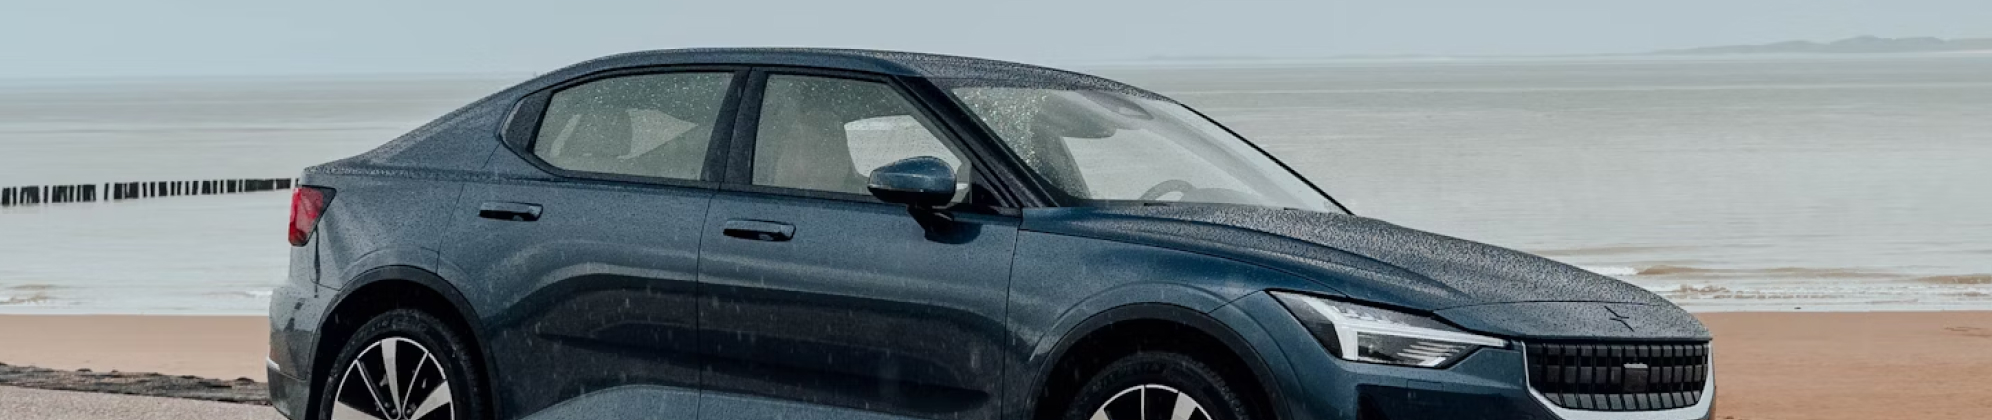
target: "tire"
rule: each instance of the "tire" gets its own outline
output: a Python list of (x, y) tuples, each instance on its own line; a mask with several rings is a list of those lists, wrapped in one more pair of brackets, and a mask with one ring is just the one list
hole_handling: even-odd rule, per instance
[(315, 420), (478, 420), (485, 414), (483, 378), (467, 336), (427, 313), (410, 309), (396, 309), (372, 318), (349, 338), (327, 370), (318, 392)]
[(1081, 388), (1064, 415), (1064, 420), (1254, 420), (1245, 397), (1209, 365), (1184, 354), (1168, 352), (1140, 352), (1115, 361), (1099, 371)]

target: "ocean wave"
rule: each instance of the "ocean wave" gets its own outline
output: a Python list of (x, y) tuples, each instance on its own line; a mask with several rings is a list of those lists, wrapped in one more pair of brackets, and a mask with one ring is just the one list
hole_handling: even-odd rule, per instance
[(1972, 274), (1970, 275), (1950, 275), (1919, 277), (1911, 280), (1918, 282), (1932, 284), (1953, 285), (1992, 285), (1992, 274)]
[(268, 289), (259, 289), (257, 290), (252, 290), (230, 291), (206, 293), (207, 296), (246, 298), (250, 298), (265, 299), (273, 296), (273, 291)]
[(1790, 289), (1770, 290), (1736, 289), (1715, 285), (1695, 285), (1681, 284), (1672, 289), (1659, 291), (1662, 295), (1671, 298), (1720, 299), (1825, 299), (1846, 297), (1852, 294), (1821, 290)]
[(1606, 246), (1575, 248), (1540, 250), (1531, 250), (1532, 253), (1545, 256), (1586, 256), (1630, 254), (1663, 251), (1674, 251), (1692, 248), (1681, 246)]
[(1654, 265), (1637, 269), (1634, 275), (1645, 276), (1712, 277), (1762, 277), (1785, 278), (1898, 278), (1907, 276), (1900, 273), (1885, 271), (1843, 268), (1780, 267), (1772, 268), (1712, 268), (1672, 265)]
[(1646, 289), (1676, 302), (1700, 300), (1850, 300), (1871, 303), (1981, 302), (1992, 295), (1992, 289), (1969, 286), (1909, 286), (1878, 284), (1871, 284), (1847, 286), (1817, 285), (1792, 287), (1750, 288), (1731, 287), (1709, 284), (1678, 284), (1669, 286), (1647, 286)]
[(1609, 276), (1628, 276), (1637, 275), (1640, 269), (1636, 267), (1624, 266), (1578, 266), (1578, 268), (1598, 274)]
[[(1766, 268), (1714, 268), (1668, 264), (1649, 265), (1581, 265), (1577, 268), (1603, 275), (1618, 277), (1643, 276), (1658, 276), (1682, 278), (1815, 278), (1823, 279), (1834, 278), (1889, 279), (1910, 277), (1906, 274), (1882, 270), (1843, 268), (1784, 267)], [(1944, 284), (1992, 284), (1992, 275), (1968, 275), (1964, 276), (1938, 276), (1918, 278), (1923, 281)]]
[(45, 303), (49, 301), (51, 297), (45, 293), (38, 292), (31, 295), (23, 296), (14, 296), (0, 295), (0, 305), (37, 305)]
[(58, 289), (63, 287), (49, 284), (36, 284), (32, 283), (6, 287), (5, 290), (32, 291), (42, 291)]

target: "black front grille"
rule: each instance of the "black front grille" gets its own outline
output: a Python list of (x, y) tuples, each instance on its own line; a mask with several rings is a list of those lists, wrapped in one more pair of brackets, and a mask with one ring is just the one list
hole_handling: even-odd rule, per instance
[(1579, 344), (1530, 343), (1526, 345), (1530, 385), (1551, 402), (1564, 408), (1604, 411), (1639, 411), (1673, 409), (1692, 406), (1699, 402), (1708, 379), (1709, 355), (1707, 344)]

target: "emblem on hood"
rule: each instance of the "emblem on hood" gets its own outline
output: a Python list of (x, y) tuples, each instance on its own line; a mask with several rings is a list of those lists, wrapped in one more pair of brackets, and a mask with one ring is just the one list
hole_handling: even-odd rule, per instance
[(1610, 315), (1608, 319), (1622, 324), (1629, 331), (1636, 331), (1636, 328), (1629, 324), (1630, 317), (1625, 316), (1608, 306), (1603, 306), (1604, 308)]

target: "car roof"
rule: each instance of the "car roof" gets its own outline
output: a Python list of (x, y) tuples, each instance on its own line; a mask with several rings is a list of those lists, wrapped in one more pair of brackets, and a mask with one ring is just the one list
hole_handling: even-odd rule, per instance
[(1130, 92), (1152, 97), (1161, 96), (1123, 83), (1096, 76), (1041, 66), (989, 59), (911, 52), (853, 49), (760, 47), (756, 48), (700, 48), (641, 51), (607, 56), (579, 63), (548, 75), (558, 78), (621, 68), (673, 65), (754, 65), (811, 67), (934, 79), (972, 80), (1028, 86), (1039, 85)]

